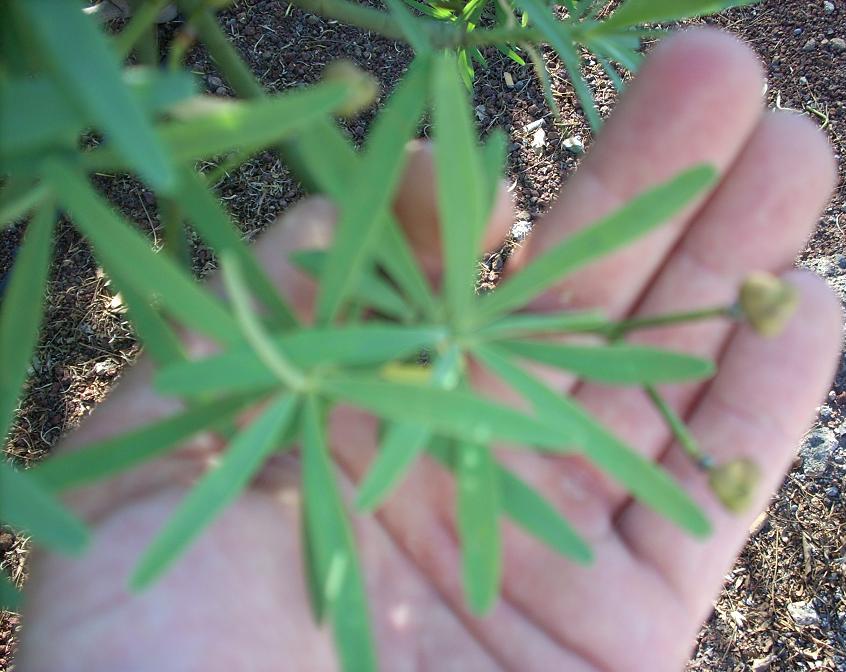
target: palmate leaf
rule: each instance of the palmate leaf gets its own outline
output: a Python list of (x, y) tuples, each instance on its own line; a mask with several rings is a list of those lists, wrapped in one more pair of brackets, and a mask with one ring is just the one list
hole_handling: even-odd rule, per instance
[(49, 62), (54, 81), (63, 88), (66, 94), (103, 132), (120, 153), (126, 164), (134, 167), (144, 179), (157, 190), (167, 193), (175, 188), (176, 177), (167, 152), (137, 100), (122, 82), (119, 63), (104, 34), (96, 27), (92, 18), (83, 14), (76, 3), (47, 0), (16, 0), (14, 7), (20, 14), (40, 46), (40, 52)]
[(1, 569), (0, 572), (0, 613), (4, 610), (13, 611), (17, 611), (20, 607), (22, 603), (22, 595)]
[(303, 492), (309, 549), (313, 562), (311, 569), (317, 593), (315, 601), (321, 605), (331, 620), (342, 669), (346, 672), (375, 672), (378, 666), (368, 610), (364, 580), (355, 549), (354, 539), (340, 495), (324, 433), (324, 421), (318, 401), (314, 397), (307, 399), (303, 427)]
[[(273, 337), (274, 344), (298, 367), (305, 370), (321, 367), (376, 365), (415, 355), (425, 348), (431, 347), (444, 337), (444, 330), (439, 327), (409, 327), (371, 322), (366, 324), (346, 327), (302, 329)], [(250, 348), (242, 343), (221, 354), (201, 360), (178, 363), (159, 372), (155, 379), (155, 387), (164, 394), (179, 395), (210, 394), (224, 392), (239, 392), (268, 389), (279, 381)]]
[(682, 2), (678, 0), (625, 0), (603, 24), (609, 28), (616, 28), (626, 26), (634, 26), (645, 23), (661, 23), (718, 13), (732, 7), (755, 4), (761, 0), (686, 0)]
[(78, 450), (62, 452), (39, 464), (28, 472), (33, 479), (52, 492), (75, 488), (125, 472), (143, 463), (172, 451), (188, 438), (203, 430), (211, 430), (232, 419), (252, 402), (258, 400), (256, 395), (243, 396), (209, 401), (199, 401), (184, 411), (120, 435), (89, 444)]
[(592, 130), (597, 131), (602, 124), (594, 101), (593, 95), (581, 72), (579, 57), (568, 26), (556, 20), (550, 9), (539, 0), (515, 0), (515, 3), (523, 9), (551, 45), (562, 60), (568, 73), (573, 87)]
[(509, 407), (495, 403), (468, 391), (458, 390), (449, 391), (421, 385), (385, 381), (361, 376), (333, 376), (320, 381), (321, 391), (332, 398), (343, 401), (390, 420), (417, 424), (428, 427), (434, 432), (472, 443), (485, 443), (494, 440), (520, 445), (532, 444), (560, 452), (573, 452), (568, 447), (572, 439), (569, 433), (551, 428), (531, 417)]
[(241, 237), (239, 232), (219, 202), (204, 184), (201, 178), (192, 169), (183, 169), (179, 171), (180, 187), (179, 203), (202, 239), (218, 254), (231, 254), (237, 258), (251, 289), (267, 310), (266, 320), (269, 328), (274, 329), (288, 328), (297, 324), (297, 320), (292, 309), (282, 297), (279, 291)]
[(462, 577), (466, 599), (472, 611), (478, 615), (486, 614), (495, 603), (498, 593), (502, 570), (502, 544), (499, 526), (500, 500), (498, 471), (488, 448), (478, 444), (460, 443), (455, 451), (457, 487), (457, 522), (462, 554)]
[(31, 535), (35, 541), (53, 550), (68, 553), (80, 552), (87, 543), (88, 535), (86, 528), (77, 518), (70, 513), (37, 481), (24, 472), (19, 471), (6, 462), (0, 459), (0, 521)]
[(240, 340), (240, 334), (234, 320), (219, 300), (203, 289), (180, 268), (164, 255), (157, 255), (150, 249), (148, 241), (128, 223), (116, 214), (83, 177), (73, 169), (57, 160), (45, 163), (45, 176), (62, 205), (72, 217), (76, 225), (88, 238), (98, 259), (109, 274), (114, 274), (148, 301), (157, 300), (162, 308), (185, 324), (219, 342), (235, 342)]
[(434, 158), (444, 266), (444, 292), (451, 320), (457, 325), (465, 320), (474, 295), (475, 265), (485, 218), (490, 206), (485, 201), (489, 194), (485, 179), (486, 175), (481, 157), (466, 91), (459, 80), (456, 60), (453, 54), (444, 53), (437, 61), (433, 71), (432, 87), (434, 134)]
[(10, 279), (0, 304), (0, 445), (3, 444), (11, 423), (37, 340), (43, 314), (44, 296), (49, 270), (52, 248), (52, 236), (55, 212), (51, 204), (45, 204), (38, 211), (29, 225), (12, 270)]
[(710, 533), (710, 524), (701, 510), (669, 475), (652, 461), (645, 459), (613, 435), (568, 397), (557, 393), (510, 361), (506, 352), (495, 346), (487, 345), (474, 348), (473, 353), (484, 366), (516, 390), (531, 403), (541, 420), (550, 428), (557, 427), (568, 434), (587, 458), (623, 486), (638, 500), (696, 536), (702, 537)]
[(710, 186), (716, 178), (716, 172), (711, 166), (701, 165), (682, 172), (663, 184), (643, 192), (609, 215), (589, 226), (576, 232), (537, 257), (522, 270), (498, 287), (497, 291), (482, 297), (476, 309), (475, 322), (479, 324), (524, 305), (568, 274), (598, 258), (624, 247), (674, 216)]
[(529, 340), (508, 340), (499, 342), (500, 347), (518, 356), (564, 369), (586, 379), (620, 385), (635, 385), (669, 383), (700, 380), (714, 374), (714, 364), (707, 360), (680, 353), (643, 346), (623, 344), (597, 345), (581, 345)]
[(145, 552), (138, 564), (131, 579), (131, 586), (137, 590), (146, 587), (165, 572), (185, 551), (189, 546), (223, 510), (236, 499), (272, 452), (280, 447), (281, 440), (296, 414), (297, 399), (289, 394), (272, 400), (256, 420), (236, 435), (220, 458), (190, 491)]
[(426, 88), (424, 84), (429, 72), (429, 60), (417, 57), (375, 121), (355, 180), (349, 183), (340, 201), (341, 215), (329, 255), (326, 271), (320, 284), (317, 303), (317, 320), (325, 324), (334, 319), (347, 296), (371, 261), (373, 249), (386, 225), (386, 214), (401, 175), (406, 156), (404, 148), (416, 130), (424, 108)]

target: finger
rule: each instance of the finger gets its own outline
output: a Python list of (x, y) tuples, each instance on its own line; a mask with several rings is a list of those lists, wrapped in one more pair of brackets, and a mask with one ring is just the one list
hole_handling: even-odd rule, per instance
[(709, 516), (715, 531), (705, 542), (697, 541), (635, 502), (621, 511), (617, 528), (636, 556), (662, 574), (692, 614), (692, 629), (705, 616), (723, 575), (745, 540), (750, 524), (779, 485), (794, 456), (799, 439), (812, 420), (814, 410), (830, 384), (842, 336), (842, 317), (839, 302), (822, 280), (806, 272), (792, 271), (785, 277), (799, 289), (801, 299), (796, 315), (780, 338), (765, 341), (743, 326), (732, 339), (722, 360), (720, 373), (690, 416), (689, 428), (703, 450), (719, 463), (736, 458), (752, 458), (763, 473), (753, 506), (744, 514), (735, 516), (724, 511), (708, 488), (705, 477), (674, 445), (661, 462)]
[[(426, 274), (433, 280), (439, 280), (442, 254), (435, 169), (431, 142), (416, 141), (408, 144), (408, 157), (405, 172), (398, 188), (394, 206), (394, 211)], [(509, 231), (514, 219), (513, 204), (505, 184), (501, 184), (491, 214), (482, 243), (483, 247), (479, 252), (501, 245)]]
[[(795, 114), (777, 113), (766, 116), (721, 184), (652, 283), (633, 315), (642, 316), (731, 304), (744, 277), (755, 268), (779, 274), (791, 266), (796, 253), (807, 239), (834, 184), (836, 173), (828, 142), (814, 123)], [(639, 389), (583, 384), (574, 395), (593, 415), (642, 454), (653, 459), (671, 438), (668, 428), (645, 393)], [(733, 327), (726, 319), (707, 321), (634, 333), (629, 341), (688, 353), (710, 359), (717, 359)], [(662, 396), (683, 417), (700, 392), (700, 384), (662, 386)], [(626, 493), (606, 480), (606, 496), (610, 510), (626, 499)]]
[[(537, 226), (530, 243), (532, 254), (540, 253), (617, 208), (637, 194), (668, 179), (680, 171), (702, 162), (712, 164), (722, 173), (734, 160), (758, 121), (763, 110), (761, 95), (763, 80), (759, 62), (750, 48), (727, 34), (709, 29), (696, 29), (666, 40), (654, 51), (616, 109), (587, 158), (563, 190), (559, 201)], [(551, 309), (566, 307), (602, 307), (614, 317), (627, 312), (683, 230), (698, 205), (693, 203), (684, 212), (640, 241), (577, 273), (539, 299), (538, 307)]]

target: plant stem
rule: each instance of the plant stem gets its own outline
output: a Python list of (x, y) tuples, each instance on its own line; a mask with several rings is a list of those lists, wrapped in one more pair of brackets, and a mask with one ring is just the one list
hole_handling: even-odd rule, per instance
[(732, 306), (720, 306), (690, 311), (627, 319), (616, 323), (607, 328), (605, 332), (608, 339), (613, 341), (621, 338), (632, 331), (649, 328), (722, 317), (732, 319), (736, 317), (736, 309)]
[(169, 0), (152, 0), (135, 6), (135, 14), (127, 25), (115, 39), (115, 46), (121, 61), (127, 58), (135, 45), (145, 32), (155, 30), (155, 21)]
[(707, 470), (712, 468), (714, 464), (713, 459), (701, 450), (684, 423), (653, 386), (646, 386), (644, 389), (652, 402), (672, 431), (677, 441), (684, 451), (696, 464), (700, 469)]

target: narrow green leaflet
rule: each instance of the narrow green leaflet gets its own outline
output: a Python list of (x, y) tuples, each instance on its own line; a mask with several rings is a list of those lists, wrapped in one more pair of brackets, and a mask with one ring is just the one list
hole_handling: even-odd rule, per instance
[(341, 201), (341, 214), (325, 273), (320, 284), (317, 305), (317, 320), (324, 324), (334, 319), (350, 292), (356, 285), (372, 256), (372, 251), (387, 223), (386, 216), (406, 158), (405, 145), (413, 137), (424, 109), (426, 89), (424, 82), (428, 76), (429, 60), (417, 57), (375, 121), (365, 153), (360, 163), (357, 178), (350, 182)]
[(441, 314), (441, 306), (419, 265), (404, 234), (395, 218), (389, 215), (389, 221), (375, 256), (377, 260), (405, 295), (427, 320), (439, 321)]
[(721, 12), (728, 8), (752, 4), (757, 4), (758, 0), (625, 0), (603, 24), (609, 28), (615, 28), (639, 25), (645, 23), (664, 23), (694, 17), (700, 17)]
[(96, 26), (93, 19), (83, 14), (76, 3), (50, 0), (16, 0), (15, 7), (28, 24), (41, 47), (41, 51), (49, 60), (55, 81), (64, 88), (66, 94), (101, 129), (118, 150), (126, 162), (137, 169), (143, 178), (157, 190), (167, 193), (175, 187), (175, 174), (167, 152), (137, 100), (122, 82), (120, 65), (105, 36)]
[(569, 311), (559, 313), (545, 314), (521, 313), (507, 315), (501, 319), (486, 326), (479, 330), (476, 335), (484, 339), (518, 337), (528, 335), (566, 333), (576, 333), (600, 331), (608, 328), (611, 324), (608, 319), (600, 311)]
[(44, 296), (49, 270), (52, 248), (52, 236), (55, 214), (52, 205), (46, 204), (39, 209), (29, 226), (13, 267), (8, 285), (0, 303), (0, 446), (8, 433), (37, 340), (43, 314)]
[(573, 452), (565, 447), (571, 444), (570, 433), (551, 428), (529, 416), (506, 406), (495, 403), (468, 391), (459, 390), (447, 391), (426, 386), (385, 381), (364, 377), (338, 377), (321, 380), (322, 391), (329, 396), (341, 400), (390, 420), (413, 423), (428, 427), (433, 431), (465, 441), (482, 444), (493, 440), (521, 444), (534, 444), (561, 452)]
[(580, 564), (587, 565), (593, 561), (593, 553), (586, 542), (540, 493), (502, 466), (497, 467), (502, 511), (528, 532), (562, 555)]
[[(416, 312), (412, 306), (408, 304), (392, 285), (383, 277), (371, 270), (362, 272), (358, 285), (350, 294), (351, 298), (387, 317), (393, 318), (403, 322), (411, 321), (415, 316)], [(291, 261), (299, 268), (308, 273), (313, 279), (318, 279), (325, 268), (328, 260), (328, 253), (323, 250), (303, 250), (294, 253), (291, 257)]]
[(621, 385), (635, 385), (669, 383), (699, 380), (713, 375), (715, 368), (712, 362), (704, 359), (670, 351), (643, 346), (623, 344), (597, 345), (580, 345), (529, 340), (508, 340), (500, 342), (500, 346), (513, 354), (570, 371), (586, 379)]
[(305, 576), (306, 587), (309, 599), (310, 606), (315, 622), (320, 625), (323, 621), (326, 608), (323, 588), (317, 575), (316, 559), (313, 544), (308, 526), (308, 515), (306, 501), (300, 500), (300, 539), (302, 560)]
[(417, 54), (426, 54), (430, 53), (432, 49), (423, 26), (419, 20), (410, 12), (402, 0), (385, 0), (386, 5), (399, 26), (406, 40)]
[(0, 611), (6, 610), (11, 611), (18, 611), (22, 603), (22, 595), (7, 577), (4, 571), (0, 570)]
[(213, 430), (222, 423), (232, 419), (251, 402), (257, 400), (254, 395), (217, 400), (197, 402), (187, 410), (123, 434), (96, 442), (77, 450), (61, 452), (34, 467), (27, 473), (45, 488), (54, 492), (78, 487), (125, 472), (142, 463), (170, 452), (191, 436), (203, 430)]
[(502, 544), (499, 526), (500, 503), (499, 478), (495, 463), (488, 448), (479, 444), (465, 443), (459, 445), (456, 452), (457, 502), (457, 521), (462, 554), (462, 576), (466, 600), (471, 610), (478, 615), (484, 615), (493, 607), (498, 595), (502, 569)]
[(426, 427), (408, 423), (391, 423), (386, 429), (377, 454), (359, 488), (355, 504), (360, 510), (369, 511), (381, 505), (400, 480), (407, 472), (416, 459), (424, 450), (431, 435)]
[(364, 580), (355, 549), (354, 539), (340, 495), (324, 433), (324, 420), (316, 399), (310, 397), (306, 404), (303, 432), (302, 478), (309, 539), (314, 560), (313, 569), (326, 611), (331, 620), (342, 669), (346, 672), (375, 672), (378, 666), (368, 610)]
[(179, 173), (180, 182), (179, 203), (189, 218), (194, 228), (208, 245), (219, 254), (232, 254), (237, 258), (251, 288), (268, 311), (268, 327), (276, 329), (288, 328), (298, 323), (292, 310), (242, 239), (239, 232), (218, 201), (203, 183), (202, 179), (192, 169), (182, 169)]
[(434, 157), (444, 263), (444, 291), (451, 318), (457, 324), (467, 317), (469, 307), (474, 297), (474, 284), (481, 234), (487, 209), (484, 200), (489, 193), (466, 89), (459, 80), (455, 56), (445, 52), (437, 61), (433, 73), (432, 87), (434, 135)]
[(53, 550), (68, 553), (80, 552), (87, 543), (88, 534), (84, 525), (74, 516), (42, 486), (25, 472), (18, 471), (7, 462), (0, 460), (0, 519), (3, 523), (24, 531), (31, 536), (39, 543)]
[(297, 406), (297, 398), (287, 395), (274, 399), (255, 421), (236, 435), (218, 461), (189, 492), (140, 560), (131, 580), (132, 588), (138, 590), (149, 585), (167, 570), (230, 503), (234, 502), (273, 451), (279, 448), (281, 440), (289, 424), (294, 419)]
[(127, 307), (130, 321), (145, 349), (158, 365), (168, 365), (185, 359), (185, 353), (179, 338), (171, 326), (157, 311), (155, 307), (147, 303), (143, 296), (134, 290), (130, 282), (119, 276), (115, 276), (113, 267), (112, 272), (113, 283), (119, 290), (122, 298)]
[(9, 224), (21, 218), (47, 197), (49, 190), (45, 184), (26, 178), (9, 175), (0, 193), (0, 230)]
[(565, 395), (560, 395), (507, 359), (507, 353), (493, 346), (488, 345), (474, 349), (474, 355), (492, 372), (506, 382), (528, 400), (546, 425), (568, 433), (586, 457), (622, 485), (638, 500), (696, 536), (703, 537), (710, 533), (711, 525), (701, 510), (672, 478), (656, 464), (644, 458), (613, 435), (583, 409)]
[(563, 61), (584, 113), (592, 129), (596, 132), (601, 125), (601, 120), (597, 111), (592, 93), (587, 83), (581, 73), (580, 60), (569, 27), (555, 19), (550, 9), (539, 0), (515, 0), (516, 4), (522, 8), (530, 17), (532, 21), (544, 35)]
[(45, 164), (45, 176), (63, 206), (73, 218), (75, 224), (91, 243), (98, 258), (108, 273), (116, 275), (149, 301), (157, 300), (163, 308), (186, 325), (220, 342), (240, 341), (239, 331), (232, 317), (218, 300), (204, 290), (180, 268), (163, 255), (158, 255), (150, 249), (149, 243), (137, 230), (116, 214), (94, 190), (85, 178), (66, 165), (54, 160)]
[[(434, 346), (444, 335), (443, 330), (437, 327), (405, 327), (389, 324), (370, 323), (351, 327), (303, 329), (273, 337), (273, 342), (296, 366), (306, 370), (316, 367), (375, 365), (416, 355), (421, 349)], [(155, 378), (156, 388), (163, 393), (175, 395), (188, 395), (246, 391), (266, 389), (277, 384), (278, 379), (248, 346), (241, 344), (223, 353), (202, 360), (181, 362), (163, 369)]]
[(524, 305), (573, 271), (634, 241), (677, 214), (695, 198), (713, 184), (717, 175), (715, 169), (705, 164), (684, 171), (668, 181), (641, 194), (598, 222), (573, 234), (538, 257), (494, 292), (483, 297), (478, 306), (476, 320), (482, 322)]

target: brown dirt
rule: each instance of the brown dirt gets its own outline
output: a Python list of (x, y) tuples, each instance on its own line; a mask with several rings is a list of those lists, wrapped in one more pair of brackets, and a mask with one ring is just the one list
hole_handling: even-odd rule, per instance
[[(826, 472), (811, 480), (798, 468), (792, 472), (727, 578), (727, 583), (697, 641), (688, 672), (846, 670), (846, 510), (841, 493), (846, 485), (845, 434), (841, 434), (839, 452)], [(56, 240), (57, 260), (50, 285), (46, 326), (32, 368), (32, 377), (6, 451), (24, 464), (44, 457), (59, 438), (103, 398), (122, 368), (139, 352), (130, 327), (84, 243), (71, 227), (62, 225)], [(846, 137), (846, 53), (836, 53), (829, 39), (846, 37), (846, 2), (835, 0), (836, 12), (825, 14), (822, 1), (769, 0), (758, 6), (732, 11), (714, 21), (746, 38), (759, 52), (769, 74), (768, 102), (805, 111), (812, 107), (829, 120), (825, 128), (842, 158)], [(510, 133), (508, 173), (517, 206), (530, 221), (544, 211), (579, 160), (562, 146), (562, 140), (577, 134), (589, 145), (590, 136), (556, 58), (547, 50), (564, 124), (554, 124), (529, 66), (522, 69), (489, 49), (490, 69), (478, 71), (475, 105), (479, 105), (479, 127), (482, 134), (497, 126)], [(317, 80), (325, 62), (348, 57), (375, 75), (389, 91), (411, 58), (407, 47), (291, 9), (287, 14), (276, 0), (240, 0), (220, 17), (235, 44), (270, 91)], [(301, 188), (274, 156), (265, 152), (224, 178), (217, 189), (249, 239), (303, 194)], [(813, 266), (846, 251), (846, 169), (841, 158), (839, 189), (799, 261)], [(101, 177), (99, 187), (155, 241), (160, 235), (154, 196), (135, 180), (118, 175)], [(0, 528), (0, 566), (17, 578), (23, 577), (27, 541)], [(821, 425), (839, 429), (846, 410), (846, 358), (821, 416)], [(14, 614), (0, 613), (0, 672), (12, 672), (12, 651), (20, 619)], [(189, 53), (188, 64), (214, 94), (231, 94), (201, 49)], [(607, 113), (616, 98), (612, 86), (594, 63), (587, 68), (601, 112)], [(17, 227), (0, 234), (0, 279), (10, 265), (22, 231)], [(810, 599), (819, 617), (819, 625), (796, 625), (786, 605)], [(548, 143), (541, 154), (530, 148), (531, 135), (524, 126), (545, 116)], [(485, 256), (483, 282), (494, 280), (513, 241), (500, 253)], [(215, 265), (211, 253), (194, 244), (195, 270), (202, 275)], [(348, 123), (350, 135), (361, 143), (372, 114)], [(163, 42), (171, 38), (175, 25), (160, 27)], [(516, 86), (505, 87), (504, 71), (510, 72)], [(840, 278), (829, 262), (829, 280)], [(810, 38), (817, 41), (813, 48), (802, 49)]]

